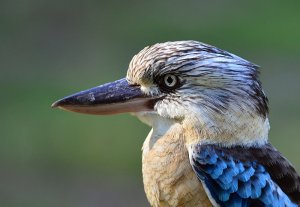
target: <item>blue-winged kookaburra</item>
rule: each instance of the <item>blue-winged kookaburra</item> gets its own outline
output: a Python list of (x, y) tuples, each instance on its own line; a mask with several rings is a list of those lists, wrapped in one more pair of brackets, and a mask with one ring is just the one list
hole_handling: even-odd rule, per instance
[(148, 199), (151, 205), (156, 207), (165, 206), (197, 206), (205, 207), (209, 206), (242, 207), (295, 207), (300, 205), (300, 178), (290, 162), (268, 142), (269, 123), (268, 116), (268, 102), (258, 78), (258, 66), (251, 63), (237, 56), (213, 46), (195, 41), (176, 41), (156, 44), (145, 48), (132, 58), (129, 66), (126, 78), (74, 94), (55, 102), (52, 106), (75, 112), (102, 115), (130, 112), (153, 128), (143, 143), (142, 167), (144, 187)]

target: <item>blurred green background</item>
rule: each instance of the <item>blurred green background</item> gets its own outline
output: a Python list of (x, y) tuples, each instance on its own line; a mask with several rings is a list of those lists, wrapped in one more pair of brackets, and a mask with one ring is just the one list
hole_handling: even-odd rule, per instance
[(63, 206), (67, 207), (126, 206), (148, 206), (143, 190), (141, 174), (141, 146), (150, 128), (128, 115), (119, 115), (102, 117), (69, 113), (49, 108), (52, 102), (71, 93), (124, 77), (131, 57), (146, 45), (164, 41), (193, 39), (214, 45), (243, 57), (261, 66), (261, 77), (264, 88), (270, 100), (271, 141), (296, 167), (300, 171), (299, 135), (300, 131), (300, 40), (300, 1), (216, 1), (176, 1), (114, 1), (26, 0), (1, 0), (0, 5), (0, 85), (1, 89), (0, 142), (0, 206), (7, 207), (23, 206), (34, 207)]

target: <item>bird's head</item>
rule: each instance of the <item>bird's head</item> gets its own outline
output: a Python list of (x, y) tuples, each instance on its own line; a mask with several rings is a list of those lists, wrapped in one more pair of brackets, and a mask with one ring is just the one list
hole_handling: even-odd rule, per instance
[(233, 144), (240, 142), (247, 144), (256, 143), (264, 143), (267, 139), (269, 127), (267, 99), (262, 89), (258, 76), (257, 66), (237, 56), (209, 45), (194, 41), (176, 41), (156, 44), (145, 48), (132, 58), (130, 63), (126, 78), (71, 95), (54, 103), (52, 106), (75, 112), (94, 114), (111, 114), (127, 112), (131, 112), (155, 128), (159, 125), (168, 127), (174, 123), (182, 125), (187, 129), (196, 131), (197, 136), (210, 142)]

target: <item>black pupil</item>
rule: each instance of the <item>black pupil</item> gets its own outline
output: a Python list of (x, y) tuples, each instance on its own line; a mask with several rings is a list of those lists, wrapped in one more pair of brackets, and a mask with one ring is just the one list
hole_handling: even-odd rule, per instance
[(173, 78), (169, 76), (167, 79), (168, 84), (171, 85), (173, 84), (174, 80)]

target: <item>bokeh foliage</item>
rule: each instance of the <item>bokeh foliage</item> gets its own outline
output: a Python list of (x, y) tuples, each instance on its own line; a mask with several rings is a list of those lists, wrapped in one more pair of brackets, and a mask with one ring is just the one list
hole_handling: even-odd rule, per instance
[[(300, 167), (299, 139), (300, 123), (300, 69), (300, 46), (299, 1), (201, 1), (197, 0), (185, 1), (115, 1), (24, 0), (0, 1), (0, 43), (0, 65), (1, 107), (0, 126), (1, 130), (0, 145), (0, 173), (3, 183), (0, 188), (0, 206), (81, 206), (116, 206), (123, 202), (135, 206), (146, 205), (141, 178), (141, 146), (150, 128), (128, 115), (120, 115), (100, 117), (69, 113), (49, 108), (52, 102), (68, 94), (110, 81), (124, 77), (131, 57), (146, 45), (164, 41), (192, 39), (212, 44), (241, 56), (262, 66), (262, 82), (270, 101), (271, 115), (271, 127), (270, 138), (272, 143), (289, 158), (299, 171)], [(114, 198), (119, 198), (119, 204)]]

